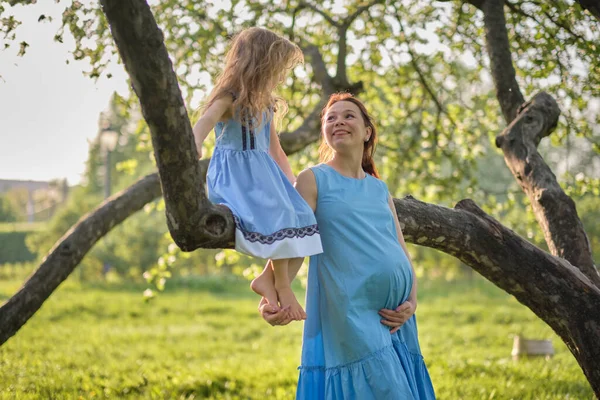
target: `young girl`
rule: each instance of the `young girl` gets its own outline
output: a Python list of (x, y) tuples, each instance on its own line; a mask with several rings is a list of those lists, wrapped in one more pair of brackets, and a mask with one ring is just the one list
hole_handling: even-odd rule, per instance
[(291, 318), (298, 320), (305, 319), (306, 315), (292, 292), (290, 284), (301, 264), (303, 257), (321, 253), (322, 249), (320, 237), (313, 211), (294, 188), (295, 178), (278, 138), (273, 120), (275, 105), (281, 101), (272, 92), (284, 79), (288, 71), (303, 60), (302, 52), (296, 45), (266, 29), (250, 28), (239, 33), (234, 39), (226, 58), (224, 68), (204, 108), (204, 113), (193, 129), (198, 155), (202, 157), (202, 143), (213, 128), (217, 137), (216, 146), (209, 166), (207, 178), (208, 196), (212, 202), (226, 205), (233, 213), (236, 229), (236, 251), (259, 257), (272, 259), (272, 272), (270, 262), (261, 275), (252, 282), (252, 289), (266, 298), (269, 303), (289, 309)]

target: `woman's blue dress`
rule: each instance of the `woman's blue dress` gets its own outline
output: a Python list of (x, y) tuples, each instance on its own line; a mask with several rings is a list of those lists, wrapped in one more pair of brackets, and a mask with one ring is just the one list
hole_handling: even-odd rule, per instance
[(276, 259), (310, 256), (322, 252), (320, 237), (314, 214), (311, 208), (295, 189), (269, 153), (272, 112), (264, 112), (260, 125), (256, 119), (241, 121), (234, 119), (218, 123), (215, 128), (216, 144), (209, 166), (207, 176), (208, 197), (211, 202), (226, 205), (233, 213), (236, 226), (235, 237), (235, 249), (240, 252), (258, 257)]
[(410, 264), (399, 242), (392, 213), (388, 204), (388, 189), (384, 182), (369, 175), (362, 179), (346, 178), (325, 163), (312, 168), (316, 179), (318, 194), (316, 213), (324, 252), (310, 258), (306, 305), (307, 319), (304, 326), (302, 357), (297, 393), (297, 400), (355, 400), (434, 399), (435, 394), (419, 348), (415, 315), (409, 319), (398, 332), (392, 335), (389, 328), (380, 323), (382, 317), (377, 313), (381, 308), (394, 309), (407, 299), (411, 291), (413, 280)]

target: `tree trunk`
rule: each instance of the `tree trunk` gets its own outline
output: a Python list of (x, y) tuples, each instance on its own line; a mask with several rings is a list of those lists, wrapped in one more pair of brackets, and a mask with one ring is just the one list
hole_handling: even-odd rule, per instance
[(525, 240), (486, 214), (470, 200), (463, 200), (457, 204), (455, 210), (423, 203), (409, 197), (403, 200), (394, 200), (405, 238), (409, 242), (437, 249), (458, 258), (496, 285), (514, 296), (543, 320), (561, 337), (578, 362), (597, 396), (600, 397), (600, 349), (600, 290), (579, 270), (563, 259), (550, 255)]
[(234, 227), (233, 220), (227, 210), (212, 204), (208, 201), (201, 173), (190, 123), (173, 68), (163, 41), (163, 36), (155, 21), (149, 6), (145, 1), (117, 0), (100, 0), (110, 25), (112, 34), (141, 105), (142, 112), (151, 132), (153, 147), (165, 201), (167, 222), (173, 240), (183, 251), (190, 251), (200, 247), (215, 247), (215, 243), (233, 237)]
[(582, 224), (578, 216), (574, 201), (563, 192), (554, 175), (537, 150), (537, 146), (541, 140), (552, 132), (557, 123), (560, 111), (556, 102), (549, 94), (541, 92), (522, 107), (518, 116), (496, 139), (496, 145), (503, 150), (506, 163), (519, 184), (530, 200), (535, 215), (543, 232), (551, 253), (567, 260), (581, 270), (596, 286), (600, 287), (600, 276), (594, 265), (590, 244)]
[(517, 82), (512, 60), (505, 17), (503, 0), (484, 0), (480, 7), (483, 12), (486, 36), (486, 47), (489, 54), (492, 74), (498, 98), (505, 120), (509, 126), (496, 140), (496, 145), (503, 150), (507, 165), (529, 198), (537, 220), (544, 233), (545, 239), (552, 254), (562, 257), (577, 267), (600, 288), (600, 276), (595, 268), (588, 239), (576, 211), (575, 204), (562, 190), (554, 175), (537, 150), (540, 140), (550, 134), (556, 126), (560, 112), (557, 104), (548, 94), (540, 93), (529, 103), (525, 103)]

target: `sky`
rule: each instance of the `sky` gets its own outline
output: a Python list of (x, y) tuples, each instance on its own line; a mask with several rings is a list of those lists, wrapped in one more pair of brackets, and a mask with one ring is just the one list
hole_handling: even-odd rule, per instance
[[(115, 91), (125, 95), (128, 90), (125, 72), (121, 65), (112, 65), (111, 70), (114, 76), (111, 80), (104, 78), (96, 81), (82, 74), (89, 66), (84, 62), (74, 62), (68, 51), (74, 48), (72, 39), (66, 34), (64, 44), (54, 42), (53, 38), (57, 31), (63, 6), (48, 2), (39, 2), (35, 6), (7, 8), (7, 12), (13, 14), (24, 23), (17, 29), (17, 42), (8, 49), (0, 52), (0, 179), (11, 179), (44, 181), (66, 177), (70, 185), (79, 183), (85, 168), (89, 143), (97, 134), (99, 113), (108, 107), (111, 94)], [(31, 44), (24, 57), (17, 57), (18, 43), (23, 40)], [(56, 20), (52, 23), (37, 23), (40, 14), (52, 15)]]

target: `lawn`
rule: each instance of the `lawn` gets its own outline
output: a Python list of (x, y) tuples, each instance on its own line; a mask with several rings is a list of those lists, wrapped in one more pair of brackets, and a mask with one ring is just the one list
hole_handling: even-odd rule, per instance
[[(256, 311), (257, 298), (243, 282), (227, 279), (211, 278), (169, 282), (166, 291), (149, 302), (143, 300), (143, 286), (121, 285), (80, 284), (73, 280), (65, 283), (21, 331), (0, 348), (0, 399), (142, 398), (162, 399), (290, 399), (294, 397), (301, 341), (301, 324), (272, 328), (262, 321)], [(455, 283), (420, 282), (418, 317), (421, 346), (439, 399), (594, 399), (593, 394), (576, 362), (565, 346), (549, 328), (515, 300), (485, 281), (477, 279)], [(515, 333), (532, 338), (551, 338), (557, 354), (550, 360), (528, 359), (515, 362), (509, 357)], [(0, 282), (0, 302), (9, 297), (19, 286), (19, 281)]]

